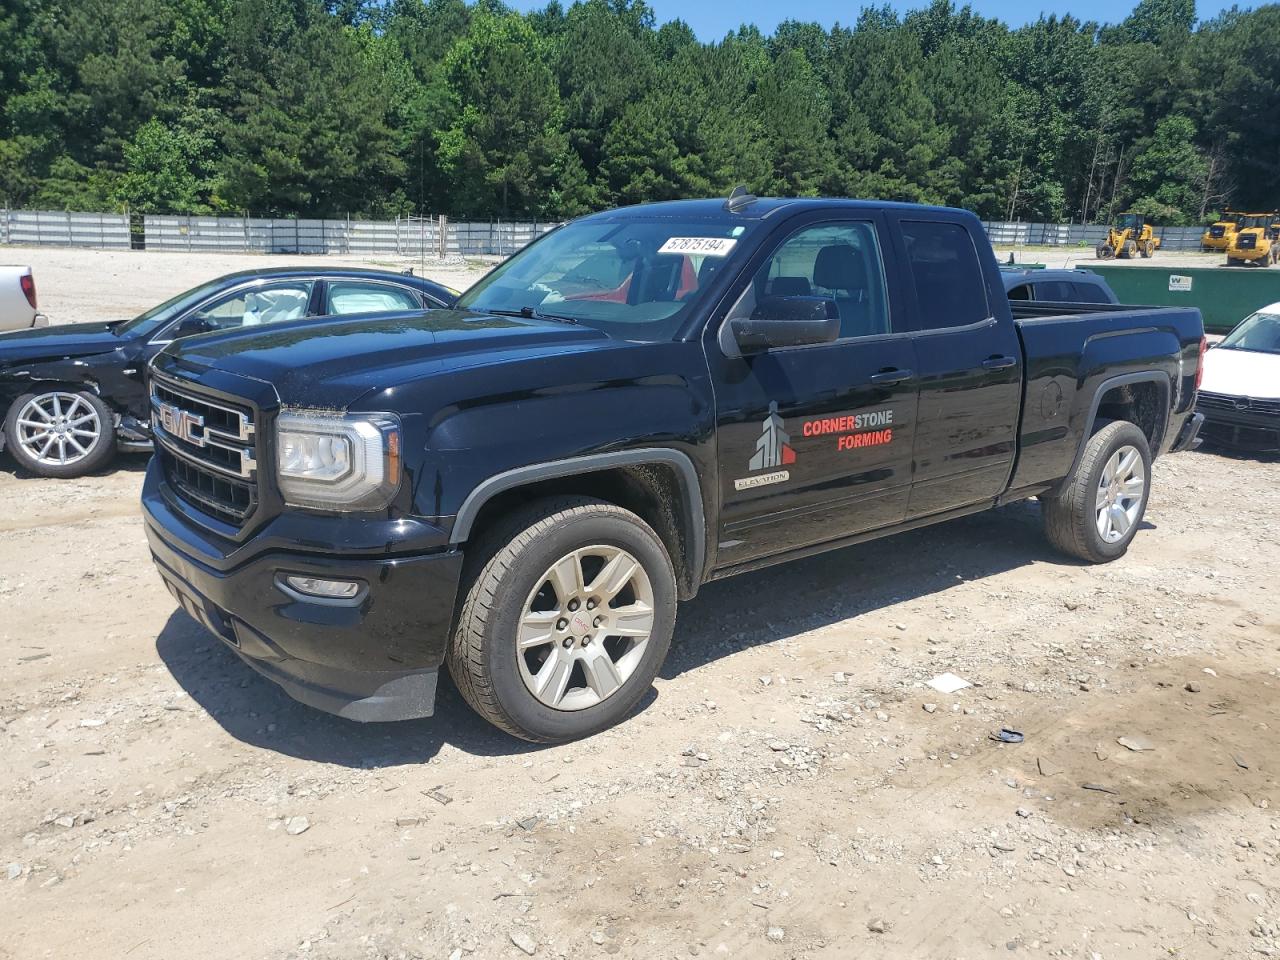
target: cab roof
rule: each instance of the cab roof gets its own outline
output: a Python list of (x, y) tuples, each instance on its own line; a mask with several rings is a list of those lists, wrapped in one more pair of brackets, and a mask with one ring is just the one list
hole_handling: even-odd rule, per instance
[(782, 212), (795, 213), (811, 210), (828, 210), (835, 209), (857, 211), (901, 210), (922, 211), (972, 217), (970, 212), (954, 208), (887, 201), (840, 198), (745, 198), (732, 210), (728, 209), (726, 198), (680, 200), (660, 202), (623, 207), (584, 216), (582, 221), (668, 218), (675, 219), (702, 219), (726, 222), (754, 221), (763, 220)]

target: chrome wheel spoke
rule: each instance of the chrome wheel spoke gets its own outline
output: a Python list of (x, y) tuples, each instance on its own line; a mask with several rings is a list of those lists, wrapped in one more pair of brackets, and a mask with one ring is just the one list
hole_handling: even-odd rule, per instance
[(559, 617), (559, 610), (540, 612), (527, 612), (520, 622), (517, 644), (518, 648), (523, 650), (541, 646), (552, 641), (554, 627)]
[(631, 637), (646, 637), (652, 632), (654, 623), (654, 614), (652, 609), (642, 604), (637, 603), (613, 611), (611, 620), (606, 631), (610, 636)]
[(551, 583), (559, 602), (564, 604), (581, 593), (584, 588), (580, 554), (576, 552), (561, 559), (548, 573), (547, 578)]
[(597, 655), (583, 659), (584, 672), (588, 685), (600, 700), (604, 700), (618, 689), (624, 681), (617, 666), (603, 648), (598, 648)]
[(562, 654), (559, 648), (553, 648), (553, 652), (547, 659), (536, 677), (536, 695), (545, 703), (555, 706), (564, 698), (573, 669), (573, 658)]
[(588, 588), (589, 592), (601, 595), (607, 601), (614, 599), (626, 588), (639, 569), (639, 564), (629, 554), (619, 551), (602, 568)]

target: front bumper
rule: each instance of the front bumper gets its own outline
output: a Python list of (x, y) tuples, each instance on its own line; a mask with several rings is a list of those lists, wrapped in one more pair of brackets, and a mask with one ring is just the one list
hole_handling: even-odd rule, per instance
[[(187, 522), (171, 508), (154, 460), (149, 467), (143, 493), (144, 520), (151, 552), (161, 578), (185, 610), (229, 646), (248, 664), (302, 703), (357, 721), (387, 721), (424, 717), (433, 714), (437, 675), (444, 658), (462, 566), (462, 555), (458, 550), (395, 558), (345, 557), (327, 553), (268, 548), (226, 569), (217, 569), (215, 558), (199, 554)], [(341, 606), (308, 600), (282, 590), (278, 582), (285, 573), (360, 581), (365, 589), (357, 606)]]
[(1280, 415), (1250, 411), (1240, 411), (1201, 407), (1200, 411), (1204, 418), (1204, 424), (1201, 432), (1204, 440), (1218, 446), (1250, 452), (1280, 452)]

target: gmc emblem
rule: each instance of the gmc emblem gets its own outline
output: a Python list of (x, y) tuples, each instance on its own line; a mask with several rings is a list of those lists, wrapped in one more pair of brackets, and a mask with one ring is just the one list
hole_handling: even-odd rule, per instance
[(172, 436), (197, 446), (204, 447), (204, 418), (170, 404), (161, 402), (157, 404), (157, 410), (162, 428)]

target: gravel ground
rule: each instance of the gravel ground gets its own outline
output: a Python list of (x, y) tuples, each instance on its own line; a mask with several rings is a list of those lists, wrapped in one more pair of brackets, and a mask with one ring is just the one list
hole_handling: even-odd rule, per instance
[[(175, 608), (149, 564), (137, 507), (143, 459), (123, 458), (111, 473), (69, 482), (29, 479), (0, 462), (0, 958), (267, 958), (748, 958), (1205, 957), (1280, 956), (1280, 823), (1275, 816), (1280, 719), (1279, 462), (1192, 451), (1159, 461), (1146, 525), (1126, 558), (1101, 568), (1065, 561), (1046, 547), (1032, 502), (708, 586), (681, 611), (672, 652), (652, 695), (629, 722), (580, 744), (536, 749), (485, 727), (448, 688), (432, 720), (362, 727), (293, 703)], [(235, 259), (76, 254), (39, 261), (51, 277), (83, 257), (114, 316), (237, 265)], [(952, 695), (935, 693), (924, 682), (948, 670), (974, 684)], [(43, 281), (49, 311), (91, 311)], [(1002, 726), (1026, 734), (1017, 746), (989, 739)]]

